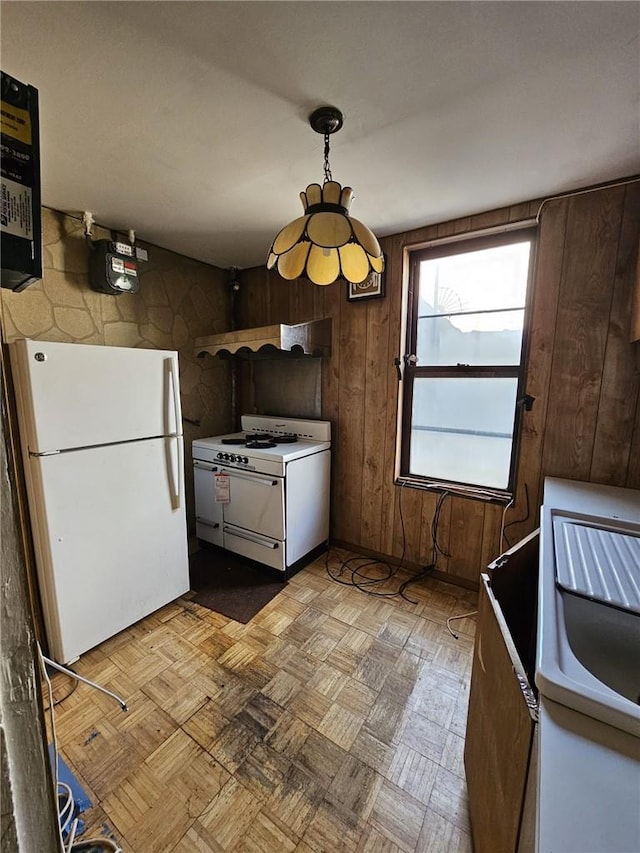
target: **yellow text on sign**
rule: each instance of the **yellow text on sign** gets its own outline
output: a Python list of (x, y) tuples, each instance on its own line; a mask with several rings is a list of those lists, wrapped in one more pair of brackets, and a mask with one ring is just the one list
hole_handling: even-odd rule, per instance
[(1, 102), (0, 125), (0, 132), (30, 146), (32, 139), (31, 120), (29, 112), (20, 108), (15, 107), (3, 101)]

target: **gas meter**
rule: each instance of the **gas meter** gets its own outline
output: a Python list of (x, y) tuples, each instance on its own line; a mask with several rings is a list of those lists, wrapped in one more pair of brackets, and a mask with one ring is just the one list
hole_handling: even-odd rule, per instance
[(107, 240), (91, 241), (91, 249), (89, 269), (89, 283), (91, 288), (96, 291), (113, 295), (119, 295), (123, 293), (137, 293), (139, 289), (138, 267), (134, 247), (129, 243)]

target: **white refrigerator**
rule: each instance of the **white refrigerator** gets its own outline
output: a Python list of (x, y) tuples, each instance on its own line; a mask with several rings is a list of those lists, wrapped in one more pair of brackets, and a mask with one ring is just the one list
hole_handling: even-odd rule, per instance
[(11, 357), (39, 587), (50, 656), (61, 663), (70, 663), (90, 649), (186, 592), (189, 588), (188, 555), (184, 492), (184, 456), (177, 352), (168, 351), (20, 340), (10, 344)]

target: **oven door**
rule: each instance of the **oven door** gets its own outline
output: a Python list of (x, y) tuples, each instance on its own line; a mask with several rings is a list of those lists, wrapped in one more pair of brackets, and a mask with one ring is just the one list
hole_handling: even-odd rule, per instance
[(284, 541), (285, 535), (284, 507), (284, 478), (225, 468), (219, 469), (230, 476), (230, 502), (223, 505), (223, 516), (225, 524), (246, 530), (275, 541)]
[(215, 501), (215, 475), (219, 469), (217, 465), (201, 460), (195, 459), (193, 463), (194, 467), (194, 486), (195, 496), (196, 530), (197, 538), (219, 546), (223, 546), (223, 536), (222, 531), (223, 517), (222, 504)]

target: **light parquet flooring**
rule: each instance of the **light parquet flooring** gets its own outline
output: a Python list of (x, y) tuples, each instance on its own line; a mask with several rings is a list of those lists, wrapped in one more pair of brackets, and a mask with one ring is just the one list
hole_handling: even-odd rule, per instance
[[(457, 640), (447, 630), (445, 618), (475, 610), (475, 593), (431, 579), (422, 580), (407, 591), (416, 604), (397, 598), (376, 598), (327, 577), (324, 555), (297, 574), (246, 626), (194, 604), (187, 595), (82, 656), (75, 670), (123, 696), (130, 709), (126, 714), (106, 696), (82, 684), (61, 702), (70, 685), (67, 676), (55, 675), (55, 719), (61, 754), (85, 788), (95, 806), (83, 815), (89, 834), (112, 834), (127, 853), (434, 853), (472, 853), (462, 757), (475, 623), (473, 617), (454, 622)], [(334, 548), (327, 558), (336, 567), (349, 555)]]

